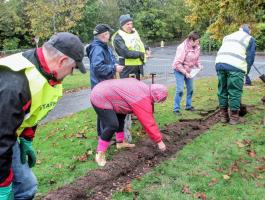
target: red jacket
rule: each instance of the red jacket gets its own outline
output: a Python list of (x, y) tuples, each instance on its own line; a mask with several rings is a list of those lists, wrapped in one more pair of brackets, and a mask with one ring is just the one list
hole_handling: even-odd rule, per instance
[(164, 85), (156, 84), (148, 85), (144, 83), (133, 78), (127, 78), (125, 79), (120, 79), (108, 80), (101, 82), (92, 89), (91, 96), (91, 101), (93, 105), (99, 108), (104, 109), (113, 110), (117, 113), (127, 114), (134, 113), (137, 117), (139, 121), (144, 128), (148, 135), (154, 142), (159, 143), (162, 139), (162, 137), (154, 118), (152, 110), (152, 104), (155, 102), (161, 102), (166, 100), (167, 94), (167, 89)]

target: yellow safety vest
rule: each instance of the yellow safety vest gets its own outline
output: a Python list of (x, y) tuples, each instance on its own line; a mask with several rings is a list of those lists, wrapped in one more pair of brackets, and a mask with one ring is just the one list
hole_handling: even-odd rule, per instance
[(48, 112), (54, 108), (57, 102), (62, 95), (62, 84), (58, 84), (53, 87), (48, 82), (30, 61), (25, 58), (22, 54), (23, 53), (19, 53), (0, 59), (0, 67), (7, 67), (14, 71), (18, 71), (25, 70), (25, 74), (28, 80), (31, 96), (31, 101), (30, 112), (24, 116), (24, 119), (17, 131), (17, 135), (19, 136), (25, 128), (30, 127), (37, 125), (39, 121), (45, 117), (48, 113)]
[(248, 72), (247, 71), (246, 52), (251, 38), (251, 36), (243, 31), (239, 31), (235, 32), (225, 37), (224, 37), (221, 48), (218, 51), (215, 63), (225, 63), (233, 66), (244, 71), (244, 72)]
[[(144, 53), (145, 53), (145, 50), (143, 42), (142, 42), (138, 33), (134, 28), (134, 32), (132, 33), (126, 33), (126, 32), (122, 30), (119, 30), (113, 35), (112, 39), (112, 43), (113, 45), (113, 41), (117, 33), (120, 35), (125, 42), (126, 47), (130, 50), (137, 51)], [(139, 59), (141, 58), (125, 58), (125, 66), (136, 66), (145, 64)], [(146, 61), (146, 57), (145, 59), (144, 63)]]

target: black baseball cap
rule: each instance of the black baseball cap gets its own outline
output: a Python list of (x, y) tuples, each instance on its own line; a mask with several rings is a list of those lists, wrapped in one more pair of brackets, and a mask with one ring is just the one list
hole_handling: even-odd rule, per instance
[(96, 25), (96, 26), (93, 31), (93, 35), (97, 35), (108, 31), (109, 32), (113, 32), (114, 30), (107, 24), (100, 24)]
[(54, 34), (47, 43), (51, 45), (62, 53), (68, 56), (74, 60), (75, 60), (77, 66), (76, 66), (82, 73), (86, 73), (86, 69), (83, 63), (82, 64), (82, 60), (84, 56), (84, 47), (80, 39), (75, 35), (71, 33), (67, 32), (59, 32), (55, 34)]

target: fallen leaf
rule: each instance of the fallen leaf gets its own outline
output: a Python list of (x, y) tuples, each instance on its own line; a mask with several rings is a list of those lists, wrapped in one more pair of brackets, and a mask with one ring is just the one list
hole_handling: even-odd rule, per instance
[(122, 189), (122, 193), (123, 192), (131, 193), (133, 191), (131, 185), (132, 184), (128, 184)]
[(265, 165), (261, 165), (263, 166), (256, 167), (256, 170), (260, 172), (264, 172), (265, 170)]
[(206, 194), (201, 192), (197, 192), (195, 195), (195, 198), (202, 199), (202, 200), (206, 200), (207, 199)]
[(51, 185), (52, 185), (56, 183), (57, 182), (53, 179), (51, 179), (47, 182)]
[(36, 160), (36, 164), (41, 164), (41, 160), (37, 159), (39, 160)]
[(215, 170), (218, 172), (224, 172), (224, 169), (222, 168), (216, 168)]
[(62, 164), (56, 164), (55, 163), (54, 168), (59, 169), (63, 168), (62, 167)]
[(253, 158), (256, 157), (256, 152), (253, 150), (247, 150), (248, 155)]
[(256, 185), (256, 187), (263, 187), (263, 184), (259, 182), (257, 182)]
[(234, 172), (238, 172), (240, 170), (238, 165), (236, 160), (235, 162), (232, 162), (234, 163), (230, 166), (229, 167), (229, 171), (228, 175), (230, 175)]
[(245, 144), (242, 143), (242, 141), (236, 141), (238, 142), (234, 142), (238, 145), (238, 147), (242, 148), (245, 147)]
[(255, 172), (251, 174), (252, 177), (258, 179), (263, 179), (263, 176), (261, 175), (259, 175)]
[(244, 145), (249, 146), (251, 145), (252, 141), (248, 139), (244, 139), (243, 142)]
[(78, 161), (85, 162), (92, 153), (92, 151), (87, 151), (89, 152), (85, 152), (83, 155), (74, 157), (74, 159)]
[(182, 189), (182, 193), (188, 194), (192, 194), (191, 193), (188, 185), (184, 185)]
[(218, 179), (214, 178), (208, 183), (209, 188), (210, 187), (211, 187), (217, 183), (218, 181)]
[(83, 133), (79, 132), (81, 133), (77, 133), (76, 136), (76, 138), (85, 139), (88, 137)]
[(230, 176), (228, 175), (223, 175), (223, 177), (225, 180), (229, 180), (230, 178)]

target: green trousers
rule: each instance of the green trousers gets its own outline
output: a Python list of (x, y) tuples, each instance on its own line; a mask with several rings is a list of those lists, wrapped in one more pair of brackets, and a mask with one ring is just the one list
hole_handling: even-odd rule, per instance
[(245, 74), (242, 72), (237, 72), (221, 70), (217, 70), (218, 80), (218, 92), (219, 104), (220, 108), (230, 108), (230, 110), (239, 110), (240, 108), (241, 98), (243, 90), (244, 78)]

